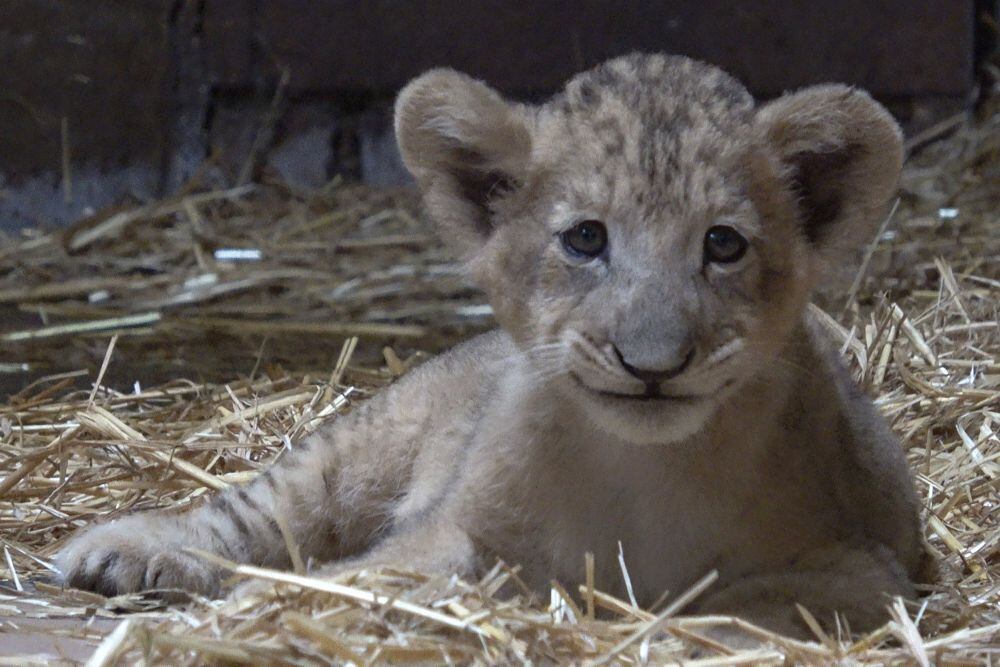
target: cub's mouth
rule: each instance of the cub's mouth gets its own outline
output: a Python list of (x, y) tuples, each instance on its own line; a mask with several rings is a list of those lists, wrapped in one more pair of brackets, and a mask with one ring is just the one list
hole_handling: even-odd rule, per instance
[(640, 394), (622, 393), (605, 390), (595, 389), (587, 384), (574, 372), (570, 370), (569, 375), (577, 385), (592, 393), (612, 399), (633, 402), (662, 402), (685, 403), (695, 403), (708, 398), (710, 394), (680, 394), (666, 393), (654, 386), (647, 386), (646, 391)]

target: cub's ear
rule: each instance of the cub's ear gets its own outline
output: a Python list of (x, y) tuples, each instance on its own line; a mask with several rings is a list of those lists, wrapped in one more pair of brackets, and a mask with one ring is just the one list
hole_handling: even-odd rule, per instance
[(777, 154), (786, 184), (797, 201), (799, 215), (805, 236), (823, 259), (832, 264), (850, 260), (851, 254), (870, 240), (886, 212), (887, 204), (896, 192), (903, 158), (902, 135), (893, 117), (866, 93), (843, 85), (820, 85), (787, 95), (761, 107), (757, 113), (757, 123), (764, 141)]
[(395, 130), (403, 161), (416, 179), (423, 193), (425, 202), (446, 241), (451, 242), (464, 258), (469, 258), (483, 245), (493, 231), (491, 201), (517, 187), (526, 174), (531, 150), (531, 135), (523, 108), (507, 102), (496, 91), (479, 81), (450, 69), (437, 69), (425, 73), (408, 84), (398, 96), (395, 107)]

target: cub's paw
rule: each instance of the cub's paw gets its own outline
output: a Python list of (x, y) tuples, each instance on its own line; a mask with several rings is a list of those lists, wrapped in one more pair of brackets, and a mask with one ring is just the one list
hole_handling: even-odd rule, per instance
[(216, 567), (184, 551), (180, 544), (163, 541), (142, 517), (130, 517), (113, 523), (94, 527), (71, 540), (55, 559), (55, 564), (65, 585), (102, 594), (109, 597), (127, 593), (156, 589), (178, 589), (210, 596), (217, 595), (221, 574)]

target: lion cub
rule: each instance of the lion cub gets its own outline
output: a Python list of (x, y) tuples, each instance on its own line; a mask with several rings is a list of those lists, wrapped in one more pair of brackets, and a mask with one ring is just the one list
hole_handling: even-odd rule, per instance
[(231, 489), (186, 515), (146, 512), (94, 527), (69, 542), (56, 561), (68, 584), (109, 594), (160, 587), (217, 593), (222, 572), (182, 550), (191, 545), (237, 561), (286, 568), (290, 562), (274, 516), (284, 516), (304, 554), (329, 574), (343, 567), (394, 563), (421, 570), (470, 574), (500, 558), (521, 565), (524, 580), (543, 592), (553, 578), (572, 584), (582, 578), (584, 552), (594, 552), (600, 589), (622, 591), (617, 555), (620, 541), (638, 600), (648, 605), (666, 591), (679, 592), (714, 568), (720, 577), (694, 611), (733, 613), (786, 632), (800, 632), (796, 601), (827, 622), (842, 611), (856, 630), (881, 622), (889, 596), (911, 596), (923, 554), (914, 486), (898, 442), (807, 321), (805, 310), (813, 286), (869, 239), (897, 184), (902, 156), (900, 131), (890, 115), (866, 94), (843, 85), (820, 85), (758, 105), (738, 82), (714, 67), (681, 57), (631, 54), (575, 76), (560, 94), (539, 107), (510, 103), (480, 81), (444, 68), (421, 75), (399, 94), (395, 127), (402, 154), (443, 234), (490, 300), (501, 328), (444, 354), (314, 435), (248, 487)]

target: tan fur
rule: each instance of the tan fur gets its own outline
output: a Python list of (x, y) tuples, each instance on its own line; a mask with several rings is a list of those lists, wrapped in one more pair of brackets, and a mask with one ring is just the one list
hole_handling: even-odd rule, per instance
[[(793, 604), (799, 601), (825, 621), (841, 610), (858, 630), (880, 622), (889, 595), (911, 596), (922, 557), (915, 493), (899, 444), (804, 317), (812, 286), (867, 241), (895, 188), (901, 164), (901, 136), (892, 118), (863, 92), (843, 86), (819, 86), (758, 106), (740, 84), (715, 68), (683, 58), (635, 55), (611, 61), (571, 80), (562, 93), (538, 108), (510, 103), (482, 83), (450, 70), (435, 70), (415, 80), (398, 96), (396, 126), (403, 158), (419, 182), (428, 208), (494, 307), (501, 329), (468, 342), (424, 366), (307, 441), (250, 487), (226, 492), (189, 515), (139, 514), (86, 531), (62, 551), (57, 564), (70, 584), (109, 593), (161, 585), (216, 593), (220, 574), (179, 551), (188, 544), (237, 560), (283, 567), (289, 563), (274, 517), (284, 516), (306, 556), (328, 573), (346, 565), (396, 563), (424, 569), (469, 574), (499, 558), (522, 565), (525, 581), (543, 592), (550, 580), (580, 581), (584, 552), (596, 554), (598, 587), (622, 591), (616, 556), (620, 541), (639, 602), (649, 604), (667, 590), (677, 593), (714, 567), (719, 584), (696, 605), (699, 610), (738, 613), (788, 632), (802, 632)], [(583, 262), (566, 254), (557, 234), (582, 219), (604, 220), (610, 237), (607, 256)], [(703, 263), (703, 235), (712, 224), (730, 224), (751, 241), (746, 257), (732, 265)], [(658, 384), (666, 400), (625, 398), (647, 388), (616, 357), (642, 370), (672, 368), (693, 345), (693, 360), (683, 372)]]

